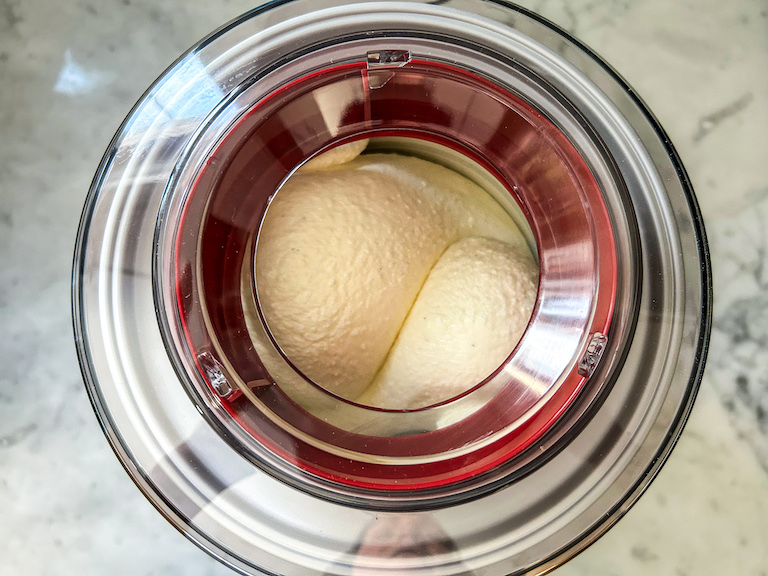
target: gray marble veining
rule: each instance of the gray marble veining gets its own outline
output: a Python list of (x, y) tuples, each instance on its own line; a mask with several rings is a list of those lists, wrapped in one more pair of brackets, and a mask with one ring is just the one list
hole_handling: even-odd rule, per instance
[(764, 353), (768, 346), (768, 188), (751, 192), (748, 204), (733, 215), (713, 222), (711, 236), (718, 241), (713, 244), (713, 254), (719, 263), (720, 308), (716, 317), (713, 329), (715, 335), (709, 361), (708, 376), (715, 384), (734, 426), (754, 451), (763, 467), (768, 471), (768, 356)]
[[(222, 23), (253, 6), (244, 0), (165, 2), (123, 0), (110, 3), (0, 0), (0, 323), (5, 331), (0, 350), (0, 543), (0, 575), (223, 575), (231, 573), (175, 532), (133, 486), (108, 447), (88, 403), (75, 357), (69, 313), (71, 255), (82, 203), (101, 154), (130, 107), (158, 74), (192, 43)], [(633, 510), (597, 544), (555, 573), (563, 576), (768, 574), (768, 231), (768, 3), (764, 0), (607, 1), (585, 0), (534, 0), (521, 2), (577, 35), (616, 67), (647, 101), (674, 141), (694, 183), (709, 232), (715, 283), (715, 320), (709, 364), (693, 416), (667, 466)]]

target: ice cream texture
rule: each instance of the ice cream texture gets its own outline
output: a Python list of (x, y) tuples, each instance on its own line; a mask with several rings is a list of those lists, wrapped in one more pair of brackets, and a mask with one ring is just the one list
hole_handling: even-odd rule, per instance
[[(262, 225), (255, 256), (256, 287), (264, 318), (277, 343), (294, 365), (313, 381), (334, 394), (366, 405), (395, 409), (414, 409), (442, 402), (472, 388), (499, 367), (511, 353), (528, 324), (537, 291), (538, 267), (522, 233), (507, 212), (483, 189), (456, 172), (435, 163), (409, 156), (375, 153), (360, 155), (365, 145), (358, 142), (331, 151), (312, 160), (291, 176), (273, 199)], [(263, 345), (263, 334), (253, 339), (271, 376), (303, 405), (297, 381)]]

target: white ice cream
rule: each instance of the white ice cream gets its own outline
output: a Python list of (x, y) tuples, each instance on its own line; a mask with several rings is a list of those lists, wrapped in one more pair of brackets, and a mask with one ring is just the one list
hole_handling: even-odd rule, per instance
[[(343, 397), (373, 406), (403, 409), (420, 407), (445, 400), (469, 389), (492, 373), (509, 356), (527, 325), (535, 299), (538, 268), (523, 237), (511, 217), (482, 188), (447, 168), (416, 158), (390, 154), (373, 154), (355, 157), (364, 147), (359, 144), (330, 152), (309, 163), (288, 180), (270, 206), (261, 231), (255, 264), (256, 280), (264, 316), (277, 342), (295, 365), (318, 384)], [(263, 334), (255, 334), (254, 343), (269, 371), (290, 396), (296, 382), (263, 347)], [(308, 398), (294, 398), (302, 405), (312, 401)]]
[(537, 281), (537, 268), (529, 253), (499, 241), (470, 236), (453, 243), (439, 259), (429, 274), (384, 363), (371, 384), (358, 401), (364, 404), (388, 408), (416, 407), (430, 405), (460, 394), (489, 376), (510, 354), (526, 327), (535, 297)]

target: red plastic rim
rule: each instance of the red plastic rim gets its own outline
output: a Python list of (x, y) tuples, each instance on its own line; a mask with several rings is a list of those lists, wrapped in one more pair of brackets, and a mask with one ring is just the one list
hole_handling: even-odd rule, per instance
[[(235, 371), (242, 382), (273, 381), (253, 350), (241, 303), (241, 273), (249, 242), (259, 226), (271, 195), (299, 164), (330, 147), (357, 139), (378, 136), (401, 136), (424, 139), (450, 147), (478, 162), (500, 181), (521, 206), (534, 232), (541, 261), (540, 282), (555, 271), (548, 263), (574, 256), (590, 259), (595, 272), (592, 316), (583, 333), (607, 332), (612, 317), (617, 278), (614, 239), (609, 216), (599, 188), (586, 163), (565, 135), (531, 105), (482, 77), (453, 66), (415, 59), (401, 68), (376, 71), (387, 76), (385, 84), (371, 91), (365, 62), (332, 67), (295, 80), (255, 104), (222, 139), (199, 174), (187, 198), (177, 232), (173, 271), (179, 316), (191, 355), (207, 350)], [(260, 444), (283, 460), (313, 475), (349, 486), (378, 490), (416, 490), (446, 485), (482, 474), (515, 457), (542, 436), (571, 404), (585, 384), (575, 360), (553, 388), (532, 407), (511, 409), (520, 397), (522, 384), (510, 383), (485, 406), (461, 422), (431, 432), (397, 437), (366, 436), (338, 429), (304, 411), (273, 384), (253, 389), (271, 415), (267, 415), (239, 391), (219, 401), (229, 415)], [(332, 134), (313, 97), (320, 88), (336, 90), (349, 101)], [(321, 449), (324, 444), (362, 455), (359, 460)], [(311, 444), (289, 432), (292, 427), (319, 441)], [(395, 463), (372, 462), (363, 456), (386, 457)], [(481, 440), (506, 429), (510, 431), (489, 443)], [(477, 449), (453, 455), (455, 449), (477, 444)], [(414, 464), (412, 457), (426, 457)], [(207, 373), (198, 365), (203, 380)]]

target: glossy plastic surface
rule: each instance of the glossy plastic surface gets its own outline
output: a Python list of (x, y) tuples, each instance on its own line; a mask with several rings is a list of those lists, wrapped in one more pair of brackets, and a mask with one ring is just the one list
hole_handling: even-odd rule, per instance
[[(188, 190), (174, 189), (169, 193), (185, 195), (178, 226), (166, 225), (165, 241), (174, 244), (173, 269), (160, 269), (159, 277), (176, 296), (164, 304), (170, 322), (180, 319), (191, 359), (211, 390), (211, 363), (222, 368), (213, 371), (214, 378), (224, 378), (234, 393), (220, 400), (231, 417), (260, 443), (296, 466), (331, 480), (365, 488), (400, 490), (432, 487), (470, 478), (514, 457), (543, 434), (576, 396), (586, 380), (578, 365), (593, 334), (608, 332), (616, 289), (615, 252), (610, 221), (598, 186), (580, 155), (556, 127), (530, 106), (478, 76), (452, 66), (412, 60), (390, 69), (370, 68), (365, 62), (324, 69), (292, 82), (255, 104), (225, 135), (208, 138), (218, 144)], [(286, 178), (304, 161), (333, 145), (375, 136), (400, 136), (444, 145), (431, 154), (440, 161), (452, 151), (486, 166), (503, 188), (499, 198), (511, 211), (519, 203), (532, 226), (540, 263), (539, 295), (528, 330), (510, 358), (488, 379), (454, 400), (416, 411), (389, 411), (357, 405), (335, 396), (336, 410), (315, 417), (313, 407), (329, 405), (328, 393), (305, 377), (285, 357), (284, 370), (292, 370), (307, 380), (304, 406), (298, 405), (276, 384), (256, 352), (246, 320), (248, 306), (257, 310), (263, 334), (269, 333), (259, 309), (251, 272), (256, 235), (269, 203)]]
[[(181, 58), (139, 102), (117, 134), (101, 165), (87, 201), (77, 243), (73, 293), (78, 349), (86, 383), (103, 428), (123, 464), (151, 502), (193, 541), (240, 572), (296, 575), (377, 573), (502, 575), (545, 572), (576, 554), (611, 526), (641, 494), (667, 457), (690, 410), (703, 367), (711, 309), (711, 284), (704, 232), (686, 174), (661, 128), (623, 81), (582, 45), (535, 16), (496, 1), (454, 0), (438, 6), (417, 2), (365, 2), (351, 5), (332, 1), (298, 0), (268, 4), (213, 34)], [(574, 402), (530, 448), (471, 479), (418, 490), (372, 490), (336, 482), (300, 467), (261, 444), (231, 417), (217, 392), (201, 376), (200, 367), (185, 351), (185, 336), (167, 320), (167, 304), (176, 300), (159, 279), (173, 264), (174, 244), (162, 240), (184, 208), (188, 192), (218, 142), (205, 138), (225, 134), (258, 102), (290, 82), (327, 66), (362, 63), (370, 52), (408, 49), (416, 60), (447, 63), (481, 76), (539, 112), (566, 137), (590, 171), (611, 224), (617, 261), (615, 305), (601, 362)], [(286, 444), (288, 455), (304, 457), (301, 443)]]

